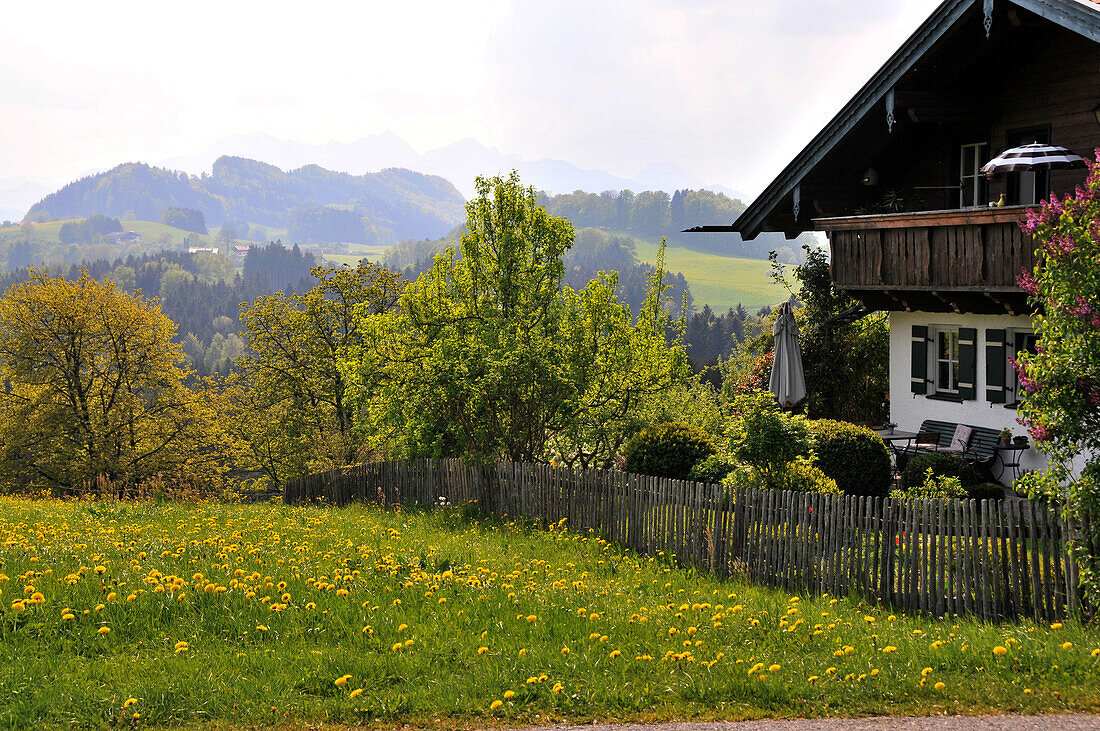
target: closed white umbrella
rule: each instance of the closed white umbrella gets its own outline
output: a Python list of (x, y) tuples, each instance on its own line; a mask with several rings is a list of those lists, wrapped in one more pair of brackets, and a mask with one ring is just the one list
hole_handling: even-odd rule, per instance
[(774, 338), (774, 352), (773, 365), (769, 383), (769, 388), (781, 406), (791, 408), (807, 396), (804, 372), (798, 338), (798, 327), (789, 302), (785, 302), (780, 306), (773, 330)]

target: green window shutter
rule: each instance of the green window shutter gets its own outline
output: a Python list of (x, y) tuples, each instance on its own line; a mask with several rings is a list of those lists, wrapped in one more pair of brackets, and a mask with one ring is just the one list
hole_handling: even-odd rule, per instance
[(976, 380), (977, 372), (976, 362), (977, 350), (976, 344), (978, 331), (974, 328), (959, 328), (959, 379), (958, 386), (959, 396), (964, 400), (973, 400), (977, 398)]
[(1005, 383), (1006, 365), (1006, 329), (986, 329), (985, 333), (986, 343), (985, 347), (986, 369), (986, 400), (991, 403), (1006, 403)]
[(926, 394), (928, 386), (928, 326), (913, 325), (912, 329), (911, 344), (911, 391), (915, 394)]

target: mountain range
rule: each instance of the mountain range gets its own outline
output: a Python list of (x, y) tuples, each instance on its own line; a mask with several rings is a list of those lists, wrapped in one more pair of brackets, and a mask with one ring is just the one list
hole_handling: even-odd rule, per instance
[(708, 184), (682, 166), (667, 162), (650, 163), (631, 179), (600, 170), (583, 168), (566, 161), (553, 159), (527, 160), (518, 155), (506, 153), (470, 138), (420, 154), (406, 140), (391, 132), (361, 138), (355, 142), (315, 144), (284, 140), (262, 133), (225, 137), (198, 154), (162, 160), (161, 165), (198, 174), (209, 169), (213, 161), (226, 154), (267, 161), (288, 170), (311, 164), (352, 173), (363, 173), (390, 167), (401, 167), (441, 176), (449, 180), (468, 198), (473, 195), (475, 176), (506, 175), (515, 168), (524, 183), (552, 194), (569, 193), (579, 190), (590, 192), (617, 191), (627, 189), (637, 192), (648, 190), (707, 189), (736, 199), (747, 200), (746, 194), (718, 185)]
[(169, 208), (201, 210), (207, 224), (235, 227), (252, 226), (286, 229), (290, 237), (302, 241), (339, 241), (388, 244), (405, 238), (435, 238), (445, 235), (463, 220), (465, 199), (447, 179), (395, 167), (360, 175), (331, 171), (312, 163), (287, 172), (274, 165), (247, 158), (224, 156), (214, 161), (211, 173), (198, 176), (139, 163), (126, 163), (106, 172), (88, 176), (67, 185), (33, 205), (25, 218), (32, 221), (46, 221), (98, 214), (159, 222)]

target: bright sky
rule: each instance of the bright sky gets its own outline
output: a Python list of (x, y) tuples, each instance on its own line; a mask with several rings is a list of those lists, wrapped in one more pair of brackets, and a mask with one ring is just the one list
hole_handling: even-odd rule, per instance
[(0, 15), (0, 177), (61, 181), (131, 160), (156, 161), (196, 153), (227, 135), (260, 132), (302, 142), (350, 141), (391, 130), (422, 153), (468, 137), (528, 159), (553, 158), (631, 178), (652, 162), (681, 164), (706, 181), (753, 193), (762, 188), (871, 75), (937, 5), (936, 0), (471, 0), (436, 2), (238, 2), (83, 2), (12, 2)]

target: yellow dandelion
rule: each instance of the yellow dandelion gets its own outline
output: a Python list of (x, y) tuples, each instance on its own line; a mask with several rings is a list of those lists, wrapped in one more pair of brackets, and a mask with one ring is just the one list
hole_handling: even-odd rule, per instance
[(123, 707), (128, 708), (138, 702), (136, 698), (130, 697), (124, 702)]
[(994, 647), (992, 651), (994, 655), (1002, 656), (1007, 653), (1007, 649), (1003, 646), (998, 645)]
[(515, 696), (515, 691), (511, 690), (506, 690), (503, 694), (504, 699), (509, 699)]
[(925, 677), (932, 673), (933, 669), (930, 667), (926, 667), (921, 670), (921, 675)]
[(401, 623), (398, 627), (396, 631), (401, 632), (408, 628), (407, 624)]
[(1066, 641), (1061, 645), (1062, 649), (1068, 649), (1072, 647), (1073, 643), (1069, 641)]
[(394, 653), (402, 649), (403, 645), (401, 642), (397, 642), (392, 645), (391, 649)]
[(349, 698), (356, 698), (364, 692), (364, 688), (357, 688), (352, 690), (349, 694)]
[(567, 646), (563, 646), (561, 650), (561, 653), (564, 657), (564, 655), (568, 655), (570, 652), (570, 648)]
[(614, 659), (620, 656), (621, 656), (621, 652), (619, 650), (615, 650), (610, 653), (609, 658)]
[(773, 664), (768, 668), (770, 672), (776, 672), (780, 670), (781, 666), (777, 664)]
[(933, 687), (937, 690), (942, 690), (946, 687), (944, 682), (937, 682)]
[(533, 623), (537, 620), (537, 616), (533, 614), (527, 616), (525, 620), (529, 623)]
[(556, 694), (561, 692), (564, 690), (564, 686), (558, 681), (551, 689), (552, 692)]
[(503, 705), (503, 701), (498, 699), (493, 701), (490, 705), (490, 711), (495, 710)]
[(895, 646), (891, 645), (886, 645), (882, 650), (882, 652), (887, 653), (891, 653), (896, 651), (897, 649)]
[(482, 646), (477, 649), (477, 654), (480, 655), (484, 654), (488, 652), (488, 648), (486, 646)]
[(72, 620), (76, 617), (71, 613), (66, 613), (62, 615), (61, 619), (64, 620)]
[(352, 677), (349, 673), (334, 680), (334, 684), (338, 686), (342, 686), (347, 684), (347, 683)]
[(97, 630), (98, 635), (99, 634), (106, 634), (110, 632), (110, 627), (105, 626), (101, 627)]
[(1055, 622), (1050, 625), (1050, 628), (1055, 630), (1057, 629), (1061, 629), (1064, 625), (1060, 622)]

